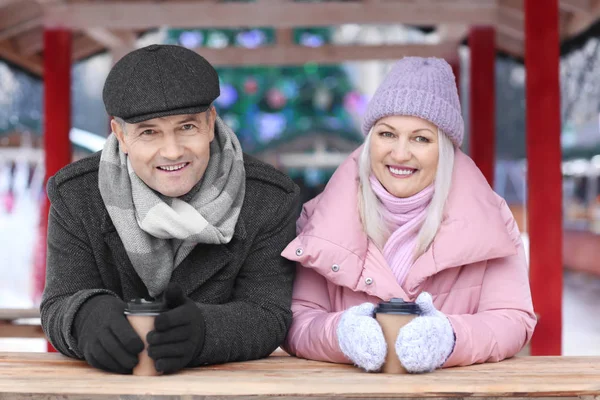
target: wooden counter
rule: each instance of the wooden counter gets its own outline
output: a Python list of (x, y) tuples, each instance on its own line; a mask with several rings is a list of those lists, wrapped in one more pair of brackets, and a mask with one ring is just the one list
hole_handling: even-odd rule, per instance
[(421, 375), (390, 375), (365, 373), (353, 367), (303, 360), (281, 355), (273, 355), (267, 359), (241, 363), (233, 363), (186, 370), (170, 376), (148, 377), (126, 376), (106, 373), (92, 368), (83, 363), (53, 353), (0, 353), (0, 399), (22, 400), (27, 399), (171, 399), (246, 399), (260, 397), (302, 399), (364, 398), (368, 397), (445, 398), (481, 397), (486, 398), (578, 397), (600, 400), (600, 357), (528, 357), (516, 358), (499, 363), (447, 369)]

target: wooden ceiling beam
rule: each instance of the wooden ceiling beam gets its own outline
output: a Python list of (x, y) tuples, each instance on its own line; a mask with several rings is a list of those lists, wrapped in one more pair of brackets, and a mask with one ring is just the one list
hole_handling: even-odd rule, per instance
[(580, 13), (584, 14), (590, 12), (592, 7), (592, 3), (591, 0), (559, 0), (559, 6), (560, 10), (576, 13)]
[(10, 4), (0, 12), (0, 31), (18, 25), (22, 23), (36, 18), (42, 16), (42, 8), (36, 3), (26, 1)]
[(20, 54), (16, 51), (6, 42), (2, 42), (0, 45), (0, 58), (4, 59), (17, 65), (27, 70), (37, 76), (41, 77), (43, 74), (43, 68), (42, 63), (40, 58), (34, 57), (25, 57)]
[(279, 28), (277, 29), (276, 30), (276, 43), (279, 45), (283, 46), (292, 45), (294, 44), (293, 29), (289, 28)]
[(8, 6), (19, 1), (20, 2), (23, 0), (0, 0), (0, 9)]
[(591, 2), (589, 11), (586, 13), (574, 13), (570, 19), (564, 31), (567, 37), (571, 37), (576, 35), (582, 32), (597, 20), (600, 16), (600, 0), (595, 0)]
[(455, 42), (457, 43), (461, 41), (468, 35), (469, 29), (469, 25), (459, 24), (441, 24), (437, 26), (437, 31), (440, 36), (441, 41), (449, 43), (450, 42)]
[(6, 29), (0, 31), (0, 41), (16, 36), (33, 29), (42, 25), (42, 17), (38, 17), (31, 19), (12, 26)]
[(112, 31), (102, 28), (89, 28), (84, 30), (85, 34), (95, 41), (108, 49), (133, 48), (135, 44), (136, 37), (133, 32), (125, 31)]
[(75, 62), (88, 57), (94, 54), (104, 51), (105, 47), (94, 39), (88, 36), (83, 35), (73, 39), (72, 44), (72, 60)]
[(500, 0), (498, 4), (498, 13), (506, 16), (507, 17), (517, 19), (524, 20), (524, 11), (523, 0)]
[(444, 43), (435, 45), (376, 45), (372, 46), (358, 45), (341, 46), (329, 45), (314, 48), (294, 45), (280, 45), (250, 49), (231, 47), (221, 49), (209, 48), (200, 48), (195, 50), (215, 66), (233, 66), (268, 65), (275, 66), (300, 65), (310, 62), (320, 64), (332, 64), (350, 61), (383, 60), (396, 60), (405, 56), (438, 57), (443, 57), (455, 49), (456, 43)]
[(498, 14), (497, 29), (500, 32), (514, 39), (522, 41), (524, 40), (524, 19), (522, 15), (520, 17), (514, 14), (509, 12), (505, 12), (503, 8), (501, 7)]
[(520, 40), (515, 39), (504, 34), (500, 32), (497, 32), (496, 37), (496, 45), (497, 49), (505, 52), (513, 56), (523, 58), (524, 56), (524, 42)]
[(13, 39), (15, 46), (19, 53), (26, 57), (33, 55), (43, 50), (43, 28), (34, 29), (18, 36)]
[(175, 28), (186, 28), (200, 26), (205, 28), (250, 27), (271, 26), (277, 28), (312, 26), (326, 26), (350, 23), (365, 24), (377, 23), (386, 24), (436, 25), (442, 23), (495, 24), (497, 8), (495, 0), (463, 1), (440, 0), (433, 2), (402, 0), (370, 3), (333, 1), (329, 2), (279, 2), (275, 7), (270, 0), (263, 7), (260, 0), (256, 2), (245, 3), (233, 2), (185, 2), (181, 1), (161, 3), (147, 2), (109, 2), (95, 3), (53, 4), (44, 7), (44, 17), (46, 26), (61, 26), (78, 30), (98, 27), (108, 29), (146, 29), (165, 25)]

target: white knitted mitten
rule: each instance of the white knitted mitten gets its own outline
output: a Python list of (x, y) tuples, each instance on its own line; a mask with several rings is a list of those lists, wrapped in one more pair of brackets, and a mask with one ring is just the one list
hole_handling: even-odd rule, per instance
[(337, 328), (338, 342), (343, 353), (357, 366), (367, 371), (378, 371), (384, 363), (387, 351), (387, 346), (383, 333), (379, 324), (373, 317), (375, 305), (368, 303), (364, 303), (350, 308), (343, 313)]
[(408, 372), (415, 373), (430, 372), (442, 366), (453, 351), (455, 342), (455, 335), (452, 327), (447, 317), (442, 313), (436, 310), (430, 294), (423, 291), (418, 297), (416, 302), (421, 309), (422, 314), (400, 329), (395, 345), (395, 349), (401, 363)]

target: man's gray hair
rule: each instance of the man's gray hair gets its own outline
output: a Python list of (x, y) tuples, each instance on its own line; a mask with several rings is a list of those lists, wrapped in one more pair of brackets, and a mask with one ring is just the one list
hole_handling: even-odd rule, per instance
[(124, 134), (126, 133), (126, 123), (122, 118), (118, 117), (113, 117), (115, 121), (119, 124)]

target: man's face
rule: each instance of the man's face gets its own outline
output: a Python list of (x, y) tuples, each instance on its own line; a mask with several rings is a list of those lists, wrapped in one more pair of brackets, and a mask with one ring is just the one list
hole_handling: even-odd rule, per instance
[(124, 132), (120, 124), (113, 119), (111, 126), (119, 141), (121, 150), (127, 154), (135, 172), (145, 184), (154, 190), (168, 197), (180, 197), (189, 192), (202, 178), (206, 170), (210, 156), (210, 144), (214, 138), (214, 129), (216, 114), (214, 106), (205, 112), (197, 114), (168, 116), (149, 120), (134, 124), (127, 123)]

